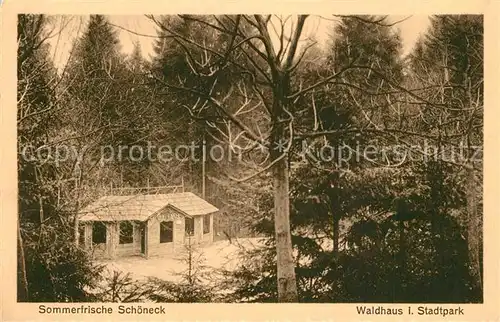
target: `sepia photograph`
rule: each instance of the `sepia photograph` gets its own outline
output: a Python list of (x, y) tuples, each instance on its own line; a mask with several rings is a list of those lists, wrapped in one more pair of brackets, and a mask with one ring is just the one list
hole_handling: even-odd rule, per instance
[(401, 307), (378, 305), (399, 303), (448, 304), (483, 303), (483, 199), (484, 39), (483, 14), (396, 15), (294, 14), (100, 14), (82, 15), (27, 13), (17, 14), (17, 303), (378, 303), (356, 307), (357, 313), (403, 315)]

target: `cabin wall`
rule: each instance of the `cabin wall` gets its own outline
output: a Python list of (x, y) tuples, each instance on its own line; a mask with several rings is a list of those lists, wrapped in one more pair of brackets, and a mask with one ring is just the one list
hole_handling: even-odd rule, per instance
[(136, 222), (133, 222), (133, 242), (128, 244), (119, 244), (119, 223), (116, 224), (116, 244), (114, 244), (114, 257), (124, 257), (128, 256), (141, 255), (141, 251), (140, 228), (140, 223)]
[[(167, 207), (160, 212), (160, 213), (152, 217), (148, 222), (147, 247), (147, 253), (148, 257), (166, 256), (171, 255), (183, 247), (184, 233), (185, 227), (184, 216), (171, 208)], [(166, 243), (160, 243), (160, 221), (173, 221), (173, 241)]]
[(83, 222), (79, 224), (84, 226), (85, 242), (84, 247), (91, 253), (93, 258), (98, 259), (110, 259), (137, 255), (141, 255), (140, 232), (140, 223), (133, 222), (133, 243), (127, 244), (119, 244), (119, 222), (105, 222), (106, 228), (106, 243), (100, 244), (92, 244), (92, 222)]
[(185, 244), (196, 244), (200, 245), (201, 244), (206, 245), (212, 243), (214, 234), (213, 232), (214, 222), (214, 214), (209, 214), (210, 220), (210, 229), (209, 233), (203, 233), (203, 216), (194, 216), (194, 236), (191, 237), (191, 240), (189, 240), (188, 236), (185, 236)]
[(92, 231), (92, 227), (90, 223), (88, 222), (81, 222), (79, 223), (80, 227), (83, 227), (83, 236), (84, 240), (83, 244), (79, 245), (80, 246), (85, 249), (90, 249)]
[(214, 230), (213, 232), (214, 226), (214, 214), (210, 214), (210, 229), (209, 233), (205, 234), (203, 234), (203, 219), (201, 216), (201, 228), (202, 236), (201, 241), (202, 239), (203, 244), (209, 244), (213, 242)]
[(203, 216), (198, 216), (194, 217), (195, 226), (194, 233), (195, 237), (195, 241), (196, 243), (200, 243), (203, 239)]
[(91, 254), (94, 259), (108, 259), (112, 258), (114, 252), (111, 248), (114, 242), (113, 234), (116, 229), (114, 224), (111, 222), (104, 222), (106, 229), (106, 243), (98, 244), (93, 244), (92, 239), (92, 232), (93, 222), (85, 222), (85, 244), (86, 248)]
[[(206, 245), (212, 243), (214, 238), (214, 214), (210, 214), (210, 232), (206, 234), (203, 233), (203, 216), (194, 216), (195, 229), (194, 234), (190, 241), (185, 234), (185, 216), (174, 209), (168, 207), (149, 219), (146, 223), (146, 236), (145, 257), (171, 256), (175, 253), (181, 253), (185, 248), (185, 244), (202, 244)], [(92, 244), (92, 222), (79, 222), (84, 226), (85, 242), (84, 247), (92, 253), (93, 258), (98, 259), (110, 259), (131, 256), (141, 255), (141, 247), (140, 222), (133, 222), (133, 243), (127, 244), (119, 244), (119, 222), (105, 222), (106, 228), (106, 244)], [(174, 229), (173, 232), (173, 241), (166, 243), (160, 243), (160, 221), (172, 221)]]

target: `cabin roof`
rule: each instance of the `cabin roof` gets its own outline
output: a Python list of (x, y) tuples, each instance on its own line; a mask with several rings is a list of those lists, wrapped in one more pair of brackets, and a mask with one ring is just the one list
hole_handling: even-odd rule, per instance
[(107, 196), (102, 197), (96, 201), (84, 208), (79, 213), (79, 221), (119, 221), (130, 220), (145, 221), (158, 212), (166, 207), (170, 206), (187, 216), (196, 216), (209, 214), (218, 211), (216, 207), (191, 192), (145, 195)]

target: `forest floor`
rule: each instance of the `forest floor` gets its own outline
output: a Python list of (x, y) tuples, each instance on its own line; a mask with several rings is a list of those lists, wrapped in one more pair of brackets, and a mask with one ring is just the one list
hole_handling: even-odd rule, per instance
[[(109, 271), (120, 271), (124, 273), (130, 273), (132, 278), (140, 280), (150, 277), (155, 277), (163, 280), (172, 281), (178, 281), (182, 278), (181, 274), (187, 270), (188, 266), (186, 261), (187, 255), (185, 252), (167, 257), (155, 257), (147, 259), (140, 256), (136, 256), (116, 259), (107, 261), (100, 261), (99, 264), (105, 264)], [(264, 239), (260, 238), (237, 238), (230, 243), (228, 240), (216, 241), (209, 245), (201, 246), (192, 252), (194, 261), (201, 256), (204, 258), (201, 265), (205, 266), (209, 271), (210, 268), (231, 270), (235, 268), (239, 261), (239, 254), (243, 251), (257, 247), (263, 243)]]

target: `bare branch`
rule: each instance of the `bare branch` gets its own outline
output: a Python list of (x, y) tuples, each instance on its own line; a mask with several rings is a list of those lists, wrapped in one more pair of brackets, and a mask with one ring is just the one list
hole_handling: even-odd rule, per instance
[(304, 24), (307, 18), (307, 15), (300, 15), (298, 18), (297, 27), (295, 28), (290, 47), (288, 54), (283, 67), (283, 70), (289, 70), (291, 66), (294, 59), (300, 37), (301, 36)]
[(343, 73), (349, 69), (353, 68), (354, 61), (347, 66), (342, 69), (338, 72), (335, 73), (330, 76), (325, 78), (310, 86), (306, 88), (292, 94), (287, 97), (292, 100), (300, 96), (305, 94), (310, 91), (320, 86), (324, 85), (334, 79), (342, 75)]
[(251, 130), (241, 121), (236, 117), (232, 114), (230, 114), (229, 109), (225, 108), (219, 101), (209, 95), (206, 94), (192, 88), (188, 88), (167, 83), (163, 80), (155, 76), (154, 76), (157, 81), (170, 88), (186, 92), (190, 92), (206, 99), (209, 101), (220, 111), (234, 123), (244, 131), (246, 136), (253, 140), (258, 142), (264, 145), (262, 139), (255, 135), (252, 130)]

